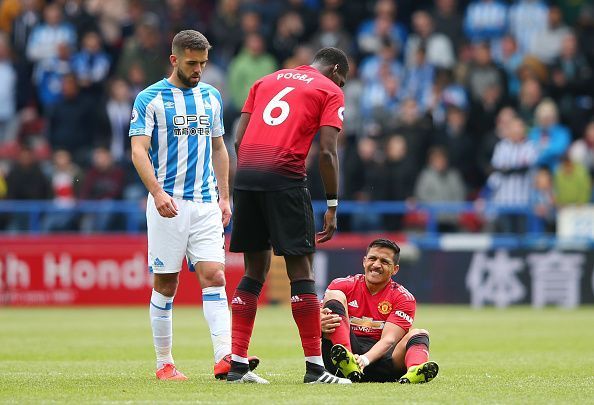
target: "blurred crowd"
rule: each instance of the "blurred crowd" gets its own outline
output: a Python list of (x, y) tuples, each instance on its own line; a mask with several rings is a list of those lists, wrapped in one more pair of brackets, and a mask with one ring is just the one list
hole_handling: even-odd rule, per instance
[[(226, 144), (233, 154), (233, 127), (253, 81), (275, 70), (308, 64), (319, 47), (334, 46), (345, 50), (350, 58), (350, 77), (344, 89), (346, 102), (345, 127), (340, 140), (341, 176), (340, 199), (363, 201), (383, 200), (406, 201), (412, 208), (419, 202), (476, 201), (477, 208), (489, 201), (511, 207), (531, 205), (545, 230), (553, 231), (558, 207), (592, 202), (591, 184), (594, 171), (594, 75), (594, 8), (589, 1), (495, 0), (283, 0), (0, 0), (0, 199), (52, 199), (66, 207), (80, 200), (142, 200), (145, 192), (131, 164), (129, 154), (128, 124), (133, 100), (140, 90), (169, 74), (170, 41), (179, 30), (189, 28), (203, 31), (213, 46), (203, 80), (220, 89), (225, 105)], [(439, 229), (445, 231), (469, 230), (526, 231), (524, 216), (501, 215), (494, 218), (484, 215), (439, 215)], [(396, 230), (418, 226), (427, 219), (411, 210), (408, 215), (379, 215), (372, 212), (353, 215), (341, 229), (361, 230)], [(77, 217), (65, 214), (48, 216), (42, 223), (47, 231), (74, 230), (102, 231), (117, 229), (118, 221), (108, 217)], [(324, 199), (314, 146), (307, 162), (313, 199)], [(0, 229), (18, 229), (26, 226), (17, 217), (0, 219)]]

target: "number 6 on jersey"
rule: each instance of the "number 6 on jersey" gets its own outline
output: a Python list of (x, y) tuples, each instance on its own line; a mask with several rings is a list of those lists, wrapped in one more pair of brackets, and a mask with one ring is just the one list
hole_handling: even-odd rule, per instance
[[(286, 87), (283, 89), (272, 98), (266, 106), (263, 112), (263, 119), (265, 123), (271, 126), (276, 126), (282, 124), (287, 118), (290, 112), (290, 107), (288, 103), (281, 99), (286, 95), (295, 89), (294, 87)], [(272, 117), (272, 111), (276, 108), (281, 108), (281, 113), (276, 117)]]

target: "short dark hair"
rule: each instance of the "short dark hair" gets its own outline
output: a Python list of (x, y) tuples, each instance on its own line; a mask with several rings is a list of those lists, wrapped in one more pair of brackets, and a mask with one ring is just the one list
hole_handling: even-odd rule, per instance
[(206, 37), (201, 33), (195, 30), (183, 30), (176, 34), (172, 42), (172, 54), (178, 55), (182, 53), (184, 49), (197, 50), (208, 50), (212, 48)]
[(347, 55), (341, 50), (337, 48), (331, 47), (327, 47), (319, 50), (314, 56), (313, 63), (319, 63), (320, 65), (327, 66), (338, 65), (338, 72), (345, 76), (348, 74), (349, 68)]
[(395, 264), (399, 264), (400, 252), (400, 247), (394, 242), (388, 239), (380, 238), (374, 240), (368, 245), (366, 253), (373, 247), (382, 247), (390, 249), (394, 252), (393, 259)]

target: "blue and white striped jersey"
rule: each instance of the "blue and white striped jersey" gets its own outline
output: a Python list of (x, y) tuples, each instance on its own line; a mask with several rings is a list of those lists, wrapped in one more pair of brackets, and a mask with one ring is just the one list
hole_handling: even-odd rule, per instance
[(133, 108), (129, 132), (130, 136), (144, 135), (152, 137), (149, 153), (158, 182), (169, 195), (178, 198), (200, 202), (217, 202), (216, 182), (212, 162), (212, 137), (219, 137), (224, 134), (223, 119), (223, 106), (219, 91), (212, 86), (201, 82), (194, 88), (183, 89), (175, 87), (166, 78), (142, 90), (136, 98)]

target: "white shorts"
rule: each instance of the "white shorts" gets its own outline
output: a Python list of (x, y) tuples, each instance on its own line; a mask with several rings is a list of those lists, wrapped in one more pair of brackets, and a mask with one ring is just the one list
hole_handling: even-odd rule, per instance
[(224, 231), (222, 223), (222, 213), (217, 203), (203, 203), (179, 199), (175, 199), (178, 209), (178, 216), (171, 218), (162, 217), (158, 212), (155, 206), (153, 197), (149, 193), (146, 208), (148, 242), (148, 265), (153, 273), (175, 273), (180, 271), (185, 257), (193, 265), (199, 262), (214, 262), (225, 263), (224, 241)]

